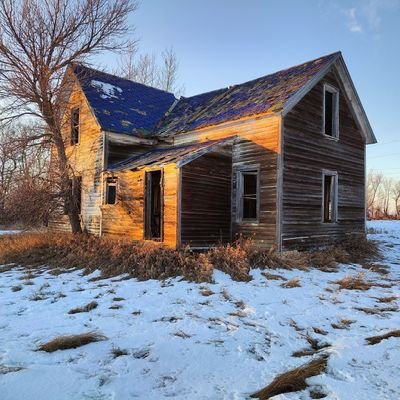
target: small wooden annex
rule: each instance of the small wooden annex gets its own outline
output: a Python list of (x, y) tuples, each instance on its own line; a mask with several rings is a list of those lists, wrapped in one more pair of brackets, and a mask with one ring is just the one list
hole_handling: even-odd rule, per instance
[[(323, 245), (353, 233), (365, 233), (365, 146), (376, 141), (340, 51), (246, 83), (190, 97), (175, 98), (172, 94), (79, 65), (71, 65), (66, 72), (74, 81), (69, 100), (69, 112), (65, 114), (65, 137), (68, 153), (75, 175), (81, 177), (81, 220), (84, 230), (96, 235), (108, 235), (136, 240), (155, 240), (175, 249), (189, 244), (194, 248), (203, 248), (234, 240), (237, 235), (252, 237), (260, 246), (284, 249)], [(68, 219), (61, 213), (51, 220), (49, 228), (54, 231), (68, 231)]]

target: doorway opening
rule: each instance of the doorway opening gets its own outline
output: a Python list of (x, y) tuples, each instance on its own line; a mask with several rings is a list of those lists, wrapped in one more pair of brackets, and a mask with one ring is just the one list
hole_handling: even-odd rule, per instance
[(162, 228), (163, 212), (162, 207), (162, 174), (161, 170), (146, 172), (146, 177), (145, 182), (146, 186), (145, 197), (145, 239), (161, 240), (162, 236)]

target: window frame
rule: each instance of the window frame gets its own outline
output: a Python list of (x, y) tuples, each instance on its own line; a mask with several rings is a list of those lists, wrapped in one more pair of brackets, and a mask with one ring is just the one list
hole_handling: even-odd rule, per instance
[[(324, 137), (332, 140), (339, 141), (339, 89), (327, 83), (324, 83), (323, 88), (323, 109), (322, 107), (323, 118), (322, 133)], [(326, 134), (326, 111), (325, 107), (326, 99), (325, 92), (333, 93), (332, 112), (333, 129), (332, 135)]]
[[(107, 177), (106, 179), (104, 203), (104, 205), (111, 206), (113, 206), (117, 204), (118, 202), (118, 177)], [(108, 201), (109, 187), (111, 186), (115, 187), (115, 202), (113, 203), (109, 203)]]
[[(70, 144), (71, 146), (75, 146), (79, 144), (80, 143), (81, 125), (80, 110), (80, 106), (71, 108), (70, 115)], [(78, 125), (74, 124), (74, 120), (73, 117), (75, 112), (77, 112), (78, 118)], [(77, 135), (75, 135), (75, 129), (77, 129)]]
[[(260, 169), (259, 165), (253, 165), (251, 166), (247, 166), (242, 168), (236, 172), (236, 223), (254, 223), (258, 224), (260, 215)], [(256, 183), (256, 218), (243, 218), (244, 189), (244, 174), (253, 174), (257, 176)]]
[[(324, 224), (334, 224), (338, 222), (338, 192), (339, 194), (338, 188), (339, 184), (338, 179), (338, 175), (337, 171), (326, 170), (322, 170), (322, 192), (321, 215), (321, 222)], [(332, 180), (334, 188), (333, 187), (332, 210), (332, 216), (331, 221), (325, 220), (325, 176), (330, 176), (334, 178)]]

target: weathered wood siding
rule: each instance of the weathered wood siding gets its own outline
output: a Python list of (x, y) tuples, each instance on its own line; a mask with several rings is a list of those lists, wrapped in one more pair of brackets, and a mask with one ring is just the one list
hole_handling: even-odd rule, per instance
[[(217, 139), (236, 136), (232, 151), (232, 194), (231, 205), (232, 239), (237, 235), (242, 234), (248, 237), (253, 237), (257, 244), (263, 247), (268, 247), (277, 244), (277, 168), (281, 123), (281, 117), (272, 115), (245, 119), (240, 121), (236, 121), (209, 128), (205, 128), (188, 134), (177, 135), (174, 140), (176, 144)], [(236, 174), (239, 169), (248, 166), (258, 166), (260, 170), (260, 216), (258, 222), (237, 222), (236, 203)]]
[(174, 248), (178, 246), (178, 196), (179, 170), (175, 164), (169, 164), (163, 168), (163, 221), (164, 219), (163, 228), (163, 241), (165, 245)]
[(101, 206), (102, 216), (102, 224), (101, 231), (102, 235), (116, 236), (134, 240), (142, 240), (144, 237), (144, 171), (131, 171), (123, 171), (113, 175), (118, 178), (117, 187), (117, 200), (116, 204), (105, 204)]
[(182, 167), (181, 190), (181, 245), (189, 244), (193, 247), (203, 247), (215, 245), (219, 242), (229, 242), (231, 239), (231, 202), (232, 168), (232, 160), (231, 156), (215, 152), (203, 156)]
[[(284, 119), (283, 156), (282, 233), (282, 244), (284, 248), (323, 244), (342, 237), (346, 234), (354, 232), (361, 233), (365, 231), (365, 185), (364, 181), (365, 153), (365, 146), (361, 133), (354, 120), (344, 95), (344, 91), (334, 73), (332, 71), (304, 97)], [(323, 113), (323, 85), (325, 81), (339, 89), (339, 137), (338, 142), (322, 135)], [(338, 223), (322, 223), (322, 173), (323, 169), (337, 171), (338, 175)]]
[[(109, 205), (105, 204), (101, 207), (102, 211), (102, 234), (136, 240), (144, 240), (144, 236), (145, 183), (145, 170), (133, 171), (126, 170), (112, 175), (118, 178), (117, 191), (117, 203), (113, 205)], [(163, 196), (162, 200), (163, 204), (163, 243), (170, 247), (176, 247), (177, 243), (177, 195), (178, 171), (174, 164), (163, 168)]]
[[(78, 145), (70, 145), (70, 112), (65, 113), (63, 124), (63, 135), (65, 139), (66, 152), (73, 170), (74, 176), (82, 176), (81, 218), (83, 229), (92, 234), (99, 234), (100, 222), (100, 208), (102, 197), (101, 188), (101, 178), (103, 167), (103, 138), (100, 126), (95, 119), (84, 95), (78, 84), (74, 84), (69, 101), (68, 110), (79, 106), (80, 112), (79, 141)], [(65, 231), (70, 231), (68, 218), (62, 215), (59, 215), (54, 217), (49, 226), (50, 230)]]

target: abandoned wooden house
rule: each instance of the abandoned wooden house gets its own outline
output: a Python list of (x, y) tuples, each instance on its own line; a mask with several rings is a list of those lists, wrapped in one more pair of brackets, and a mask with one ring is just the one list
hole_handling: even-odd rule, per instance
[[(81, 65), (71, 65), (66, 72), (74, 81), (69, 97), (70, 111), (63, 116), (68, 122), (65, 132), (68, 155), (76, 176), (81, 177), (81, 222), (84, 229), (95, 235), (110, 235), (138, 240), (159, 241), (170, 247), (177, 248), (190, 244), (194, 248), (204, 248), (220, 242), (229, 242), (240, 234), (252, 237), (261, 246), (275, 246), (279, 249), (321, 245), (349, 234), (365, 232), (365, 146), (376, 140), (341, 54), (339, 52), (241, 84), (190, 97), (175, 98), (173, 94), (88, 68)], [(60, 213), (50, 223), (51, 231), (69, 230), (67, 217)]]

